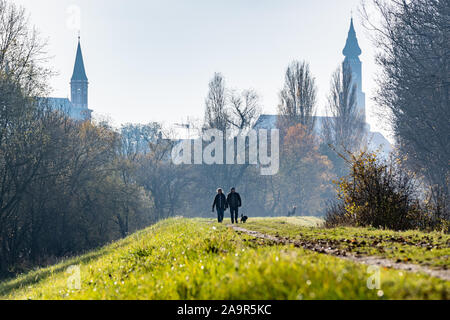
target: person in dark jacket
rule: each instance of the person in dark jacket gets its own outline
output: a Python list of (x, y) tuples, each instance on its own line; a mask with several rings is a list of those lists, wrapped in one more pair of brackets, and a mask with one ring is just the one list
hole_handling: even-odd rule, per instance
[(227, 196), (227, 204), (230, 208), (231, 218), (232, 223), (238, 223), (238, 213), (239, 209), (237, 208), (241, 207), (242, 203), (240, 195), (236, 192), (234, 187), (232, 187), (230, 192)]
[(226, 199), (221, 188), (220, 188), (218, 189), (217, 190), (217, 195), (216, 195), (213, 203), (212, 210), (214, 213), (214, 208), (216, 208), (218, 217), (218, 221), (220, 224), (223, 220), (224, 216), (224, 212), (227, 208), (228, 207)]

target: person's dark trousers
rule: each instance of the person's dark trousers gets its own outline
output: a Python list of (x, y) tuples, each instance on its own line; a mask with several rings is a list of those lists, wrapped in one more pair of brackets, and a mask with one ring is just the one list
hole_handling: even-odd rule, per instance
[(238, 223), (238, 207), (234, 208), (230, 207), (231, 219), (232, 223)]
[(224, 210), (220, 208), (217, 208), (218, 221), (220, 224), (223, 220), (224, 216)]

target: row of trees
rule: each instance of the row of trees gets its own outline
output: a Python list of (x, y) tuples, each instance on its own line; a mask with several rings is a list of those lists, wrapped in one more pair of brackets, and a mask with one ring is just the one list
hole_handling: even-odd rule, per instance
[[(177, 141), (173, 139), (173, 133), (165, 131), (159, 124), (137, 125), (130, 124), (122, 128), (122, 141), (123, 153), (129, 160), (134, 172), (132, 179), (142, 186), (152, 197), (154, 211), (158, 218), (163, 218), (178, 214), (189, 216), (211, 216), (210, 207), (216, 188), (221, 187), (227, 190), (235, 186), (244, 197), (244, 211), (252, 215), (285, 215), (293, 206), (297, 206), (301, 214), (320, 215), (326, 201), (334, 195), (331, 183), (337, 172), (343, 170), (340, 162), (333, 163), (328, 154), (332, 155), (327, 144), (336, 141), (326, 140), (326, 135), (321, 135), (313, 128), (316, 109), (316, 87), (307, 62), (293, 62), (286, 70), (286, 84), (280, 94), (280, 109), (277, 126), (281, 131), (280, 154), (280, 172), (273, 176), (261, 176), (259, 168), (249, 163), (228, 165), (217, 164), (209, 165), (174, 165), (170, 160), (172, 148)], [(209, 83), (209, 90), (205, 100), (205, 119), (200, 125), (190, 124), (190, 129), (197, 129), (198, 137), (207, 129), (217, 129), (232, 138), (253, 128), (260, 116), (259, 96), (252, 90), (237, 90), (229, 89), (222, 74), (216, 73)], [(338, 84), (353, 95), (351, 99), (337, 99), (330, 109), (339, 112), (339, 108), (348, 108), (350, 112), (341, 112), (340, 121), (348, 123), (359, 119), (348, 119), (357, 115), (351, 111), (356, 109), (355, 90), (346, 70), (341, 68), (335, 77)], [(333, 128), (334, 122), (329, 122), (329, 137), (345, 142)], [(338, 75), (343, 76), (343, 81), (337, 79)], [(247, 140), (247, 152), (249, 147)]]
[[(324, 203), (335, 195), (330, 181), (348, 173), (349, 168), (339, 154), (360, 151), (366, 144), (364, 116), (358, 113), (356, 91), (350, 68), (344, 64), (332, 75), (330, 92), (327, 105), (327, 118), (317, 117), (317, 90), (314, 78), (307, 62), (295, 61), (288, 66), (285, 75), (285, 83), (280, 93), (279, 113), (277, 125), (281, 132), (280, 155), (280, 171), (276, 176), (262, 177), (255, 166), (248, 165), (191, 165), (175, 166), (168, 160), (173, 141), (162, 139), (145, 156), (139, 156), (143, 170), (137, 177), (147, 177), (141, 182), (152, 195), (161, 218), (179, 212), (185, 215), (208, 215), (211, 197), (217, 187), (229, 188), (235, 185), (245, 196), (248, 212), (257, 215), (285, 215), (290, 206), (296, 205), (302, 214), (322, 214)], [(448, 138), (448, 56), (448, 2), (433, 0), (411, 2), (372, 0), (385, 22), (378, 26), (372, 25), (376, 35), (377, 47), (383, 49), (378, 58), (384, 72), (379, 79), (380, 89), (377, 101), (385, 109), (391, 110), (391, 120), (400, 148), (400, 157), (408, 159), (404, 164), (423, 176), (423, 180), (433, 187), (433, 194), (440, 195), (439, 199), (448, 199)], [(213, 128), (235, 136), (252, 128), (260, 115), (260, 107), (257, 93), (252, 90), (230, 90), (221, 73), (215, 73), (209, 84), (209, 89), (205, 102), (205, 120), (198, 128), (200, 135), (203, 130)], [(373, 21), (367, 15), (366, 23)]]
[[(187, 199), (179, 202), (179, 211), (186, 215), (210, 215), (209, 209), (211, 200), (217, 187), (228, 189), (235, 186), (244, 196), (244, 211), (250, 214), (259, 216), (270, 215), (285, 215), (294, 205), (302, 215), (321, 215), (326, 202), (335, 195), (330, 181), (347, 170), (344, 163), (328, 145), (332, 144), (342, 149), (358, 150), (363, 144), (364, 130), (363, 120), (357, 112), (356, 99), (356, 87), (352, 81), (350, 69), (345, 65), (339, 68), (332, 77), (332, 88), (327, 109), (332, 118), (322, 121), (321, 128), (317, 128), (316, 119), (317, 102), (315, 81), (307, 62), (294, 61), (288, 67), (285, 74), (285, 84), (280, 93), (279, 115), (275, 125), (280, 131), (280, 172), (273, 176), (261, 176), (258, 167), (248, 164), (218, 165), (183, 165), (180, 170), (185, 173), (178, 187), (181, 193), (189, 195)], [(197, 127), (199, 137), (206, 129), (218, 129), (224, 136), (231, 134), (231, 138), (239, 134), (245, 134), (256, 125), (260, 115), (259, 97), (254, 90), (232, 90), (227, 87), (225, 79), (221, 73), (215, 73), (209, 84), (209, 89), (205, 102), (205, 121)], [(160, 197), (169, 197), (169, 193), (163, 193)], [(223, 157), (226, 159), (226, 148)], [(163, 163), (162, 166), (171, 166)], [(249, 148), (247, 140), (247, 152)]]
[[(376, 101), (392, 126), (398, 145), (401, 157), (406, 166), (424, 179), (431, 188), (431, 200), (449, 209), (450, 149), (450, 105), (450, 2), (446, 0), (414, 0), (410, 1), (392, 0), (373, 0), (361, 9), (366, 26), (372, 33), (374, 43), (379, 50), (376, 61), (381, 70), (378, 80), (378, 89)], [(377, 15), (369, 14), (374, 11)]]
[(1, 73), (0, 78), (0, 171), (1, 175), (0, 194), (0, 273), (5, 274), (15, 271), (29, 264), (44, 264), (49, 258), (65, 256), (95, 247), (120, 236), (125, 236), (130, 231), (148, 224), (152, 219), (148, 211), (150, 205), (144, 189), (128, 178), (133, 169), (128, 166), (127, 159), (119, 155), (120, 140), (118, 134), (105, 124), (77, 123), (58, 113), (44, 107), (42, 101), (38, 104), (36, 100), (25, 96), (21, 90), (9, 77)]
[(378, 79), (378, 89), (376, 100), (384, 116), (391, 125), (397, 141), (398, 150), (394, 158), (389, 161), (380, 161), (374, 154), (366, 153), (344, 155), (352, 169), (350, 174), (340, 179), (337, 185), (340, 196), (339, 201), (330, 206), (325, 220), (329, 226), (344, 225), (384, 227), (397, 230), (414, 229), (449, 231), (450, 220), (449, 169), (450, 98), (449, 93), (450, 81), (450, 2), (446, 0), (373, 0), (363, 4), (362, 13), (366, 26), (372, 33), (375, 46), (379, 49), (376, 60), (381, 70)]
[(75, 122), (64, 115), (49, 108), (46, 99), (35, 97), (44, 96), (48, 92), (46, 82), (52, 71), (42, 66), (46, 60), (45, 45), (39, 38), (36, 31), (29, 28), (24, 10), (0, 0), (0, 277), (8, 276), (34, 265), (46, 264), (52, 259), (77, 253), (105, 243), (151, 223), (157, 219), (150, 209), (151, 199), (144, 188), (131, 177), (134, 169), (129, 164), (130, 157), (122, 147), (121, 135), (105, 123)]
[[(144, 217), (145, 201), (144, 191), (133, 182), (126, 179), (128, 171), (126, 160), (118, 155), (120, 136), (105, 124), (77, 123), (58, 113), (44, 107), (42, 101), (38, 104), (35, 99), (25, 96), (21, 88), (2, 72), (0, 76), (0, 172), (1, 176), (0, 195), (0, 272), (7, 273), (15, 265), (29, 263), (41, 263), (44, 258), (67, 255), (99, 245), (120, 235), (126, 235), (130, 229), (136, 228), (146, 222)], [(134, 216), (133, 222), (129, 222), (129, 216)]]

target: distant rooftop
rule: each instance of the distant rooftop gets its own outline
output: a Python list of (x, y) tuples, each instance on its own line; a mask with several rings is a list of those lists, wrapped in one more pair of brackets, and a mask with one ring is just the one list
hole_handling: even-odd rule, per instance
[(65, 114), (71, 118), (78, 121), (84, 121), (91, 118), (92, 110), (86, 108), (74, 106), (71, 101), (67, 98), (56, 98), (51, 97), (47, 98), (39, 98), (39, 104), (46, 104), (50, 109), (55, 111), (59, 111)]
[[(387, 157), (393, 149), (389, 141), (379, 132), (374, 132), (370, 131), (370, 126), (367, 124), (369, 133), (368, 132), (369, 150), (380, 150), (383, 156)], [(262, 114), (255, 123), (254, 128), (257, 129), (264, 129), (268, 130), (277, 128), (277, 122), (278, 116), (271, 114)], [(320, 134), (324, 121), (324, 120), (329, 117), (323, 116), (315, 116), (315, 132)]]

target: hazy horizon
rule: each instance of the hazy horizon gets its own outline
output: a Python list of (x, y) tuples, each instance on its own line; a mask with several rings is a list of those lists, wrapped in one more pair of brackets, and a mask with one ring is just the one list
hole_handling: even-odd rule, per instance
[[(331, 76), (343, 59), (342, 50), (345, 44), (352, 10), (358, 39), (363, 52), (361, 58), (363, 65), (363, 89), (366, 93), (366, 100), (368, 121), (374, 131), (387, 132), (374, 113), (375, 105), (372, 99), (375, 88), (374, 77), (377, 71), (374, 59), (374, 49), (361, 25), (357, 11), (361, 0), (326, 0), (318, 2), (287, 0), (279, 1), (208, 1), (202, 0), (188, 3), (184, 1), (95, 1), (42, 0), (38, 2), (29, 0), (14, 0), (18, 4), (24, 6), (30, 16), (31, 22), (49, 42), (48, 52), (52, 58), (50, 65), (59, 73), (50, 82), (53, 97), (69, 97), (69, 83), (74, 63), (78, 32), (81, 31), (81, 42), (89, 84), (89, 107), (94, 110), (94, 117), (106, 116), (116, 124), (158, 121), (169, 124), (203, 117), (208, 82), (216, 71), (224, 74), (228, 88), (241, 89), (253, 88), (260, 96), (263, 113), (276, 114), (278, 102), (278, 94), (283, 85), (285, 68), (293, 60), (305, 60), (309, 62), (318, 86), (318, 114), (323, 115)], [(77, 22), (78, 10), (81, 20)]]

